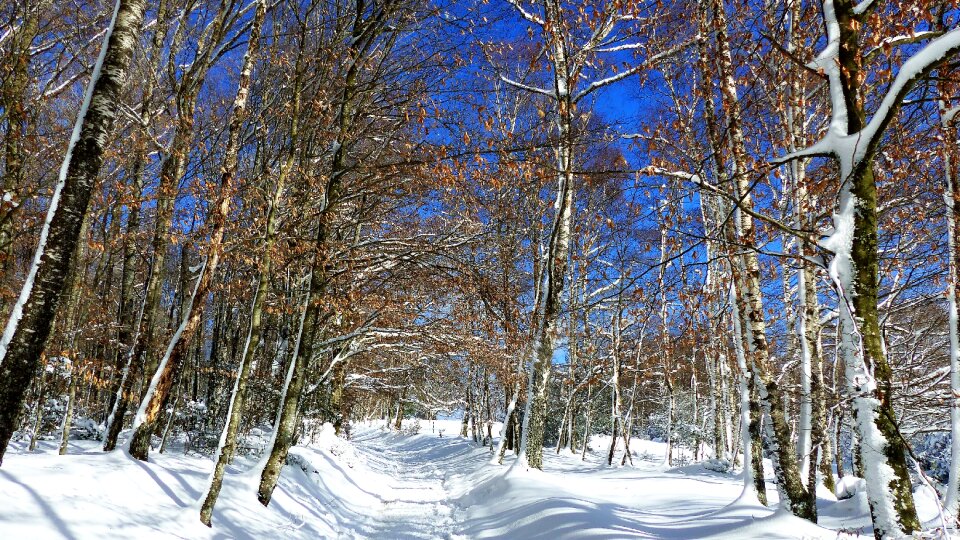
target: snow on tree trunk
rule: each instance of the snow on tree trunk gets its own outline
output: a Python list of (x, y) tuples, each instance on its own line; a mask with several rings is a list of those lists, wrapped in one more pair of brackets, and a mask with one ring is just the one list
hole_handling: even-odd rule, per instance
[[(802, 467), (802, 477), (806, 480), (808, 493), (816, 494), (818, 468), (821, 473), (823, 483), (832, 493), (835, 487), (831, 465), (832, 461), (827, 430), (826, 397), (822, 370), (823, 356), (820, 338), (821, 324), (815, 271), (809, 260), (816, 256), (814, 246), (805, 241), (800, 243), (801, 267), (797, 274), (798, 297), (800, 304), (799, 322), (797, 330), (800, 344), (804, 378), (802, 399), (805, 406), (800, 419), (800, 433), (809, 433), (809, 438), (804, 445), (798, 444)], [(805, 183), (806, 179), (801, 162), (795, 160), (791, 164), (791, 175), (795, 180), (794, 194), (798, 220), (804, 230), (814, 229), (812, 203)]]
[(69, 376), (67, 404), (64, 416), (61, 432), (61, 440), (58, 452), (61, 455), (65, 455), (68, 450), (69, 437), (76, 396), (76, 391), (78, 383), (78, 379), (81, 375), (81, 371), (75, 363), (71, 361)]
[(743, 485), (740, 499), (757, 500), (765, 505), (766, 501), (765, 485), (762, 470), (759, 476), (755, 474), (753, 452), (753, 431), (750, 424), (757, 420), (752, 418), (751, 393), (751, 385), (750, 381), (754, 376), (752, 371), (748, 367), (745, 353), (743, 329), (738, 307), (739, 299), (735, 286), (730, 287), (730, 298), (733, 309), (732, 318), (734, 348), (740, 372), (739, 392), (740, 396), (740, 432), (743, 450)]
[(551, 235), (545, 271), (547, 283), (543, 295), (543, 306), (535, 340), (535, 358), (533, 363), (521, 438), (520, 459), (532, 468), (542, 468), (543, 437), (546, 419), (547, 398), (553, 356), (559, 337), (558, 325), (561, 312), (562, 293), (570, 244), (571, 219), (573, 200), (572, 173), (569, 165), (570, 153), (566, 150), (561, 150), (560, 154), (562, 177), (559, 181), (558, 206)]
[(112, 132), (145, 8), (144, 0), (117, 0), (111, 22), (85, 94), (41, 231), (38, 245), (29, 273), (0, 340), (0, 462), (15, 428), (16, 419), (21, 407), (25, 391), (37, 369), (37, 363), (51, 327), (73, 257), (81, 226), (88, 207), (94, 183), (102, 165), (107, 140)]
[(518, 361), (516, 378), (510, 400), (507, 406), (503, 425), (503, 429), (495, 456), (496, 464), (502, 464), (506, 450), (512, 440), (512, 435), (516, 421), (516, 413), (519, 397), (522, 390), (521, 386), (522, 376), (524, 366), (523, 355), (521, 355)]
[(133, 424), (133, 434), (128, 444), (128, 450), (133, 457), (144, 461), (148, 459), (152, 434), (156, 431), (162, 410), (174, 384), (178, 366), (190, 344), (189, 338), (198, 326), (200, 317), (191, 317), (194, 303), (201, 303), (205, 301), (198, 293), (205, 292), (210, 279), (206, 259), (199, 269), (193, 292), (188, 298), (185, 310), (186, 314), (167, 347), (166, 351), (143, 396)]

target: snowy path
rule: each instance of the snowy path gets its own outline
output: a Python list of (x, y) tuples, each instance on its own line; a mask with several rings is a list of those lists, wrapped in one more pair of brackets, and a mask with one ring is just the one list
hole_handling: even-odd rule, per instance
[[(382, 512), (361, 529), (354, 529), (358, 537), (392, 539), (488, 538), (493, 539), (590, 539), (651, 538), (668, 539), (713, 538), (839, 538), (836, 531), (823, 529), (794, 517), (752, 504), (728, 505), (739, 496), (740, 484), (736, 477), (712, 473), (696, 466), (667, 470), (661, 465), (661, 444), (644, 441), (637, 443), (636, 467), (610, 468), (602, 464), (598, 444), (586, 463), (575, 456), (545, 451), (545, 472), (509, 466), (510, 456), (504, 466), (489, 465), (490, 452), (461, 437), (439, 437), (427, 422), (418, 436), (404, 436), (385, 431), (378, 426), (357, 426), (352, 444), (360, 458), (373, 474), (381, 475)], [(460, 426), (447, 424), (444, 433), (456, 433)]]
[(446, 473), (428, 459), (424, 460), (421, 454), (403, 450), (387, 444), (385, 439), (374, 431), (358, 437), (355, 441), (362, 456), (370, 467), (384, 474), (387, 478), (382, 497), (382, 507), (379, 514), (372, 516), (372, 521), (366, 529), (371, 538), (388, 538), (402, 540), (452, 539), (457, 537), (454, 533), (453, 509), (449, 503), (449, 495), (445, 487)]

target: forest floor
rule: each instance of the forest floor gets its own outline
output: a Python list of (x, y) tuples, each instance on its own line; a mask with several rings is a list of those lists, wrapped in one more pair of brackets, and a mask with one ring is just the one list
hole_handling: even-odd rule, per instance
[[(122, 452), (103, 454), (94, 441), (72, 441), (69, 456), (58, 456), (52, 441), (31, 454), (18, 442), (11, 447), (0, 470), (0, 538), (39, 540), (51, 539), (154, 538), (316, 538), (443, 539), (503, 538), (507, 539), (732, 538), (837, 539), (870, 534), (868, 510), (862, 493), (838, 502), (828, 494), (819, 502), (822, 527), (738, 498), (741, 483), (737, 475), (712, 472), (699, 465), (668, 467), (663, 463), (664, 444), (636, 439), (632, 442), (634, 466), (606, 467), (604, 437), (594, 438), (585, 463), (577, 454), (546, 452), (544, 471), (522, 469), (509, 455), (503, 466), (490, 465), (490, 450), (458, 436), (459, 421), (422, 422), (420, 435), (402, 435), (382, 429), (382, 423), (356, 425), (352, 440), (346, 442), (324, 429), (311, 445), (293, 449), (269, 509), (256, 502), (256, 476), (245, 471), (253, 468), (253, 461), (241, 459), (229, 471), (210, 529), (199, 524), (197, 506), (212, 464), (208, 458), (180, 453), (153, 454), (149, 463), (138, 462)], [(936, 507), (922, 490), (917, 492), (920, 515), (935, 527)]]

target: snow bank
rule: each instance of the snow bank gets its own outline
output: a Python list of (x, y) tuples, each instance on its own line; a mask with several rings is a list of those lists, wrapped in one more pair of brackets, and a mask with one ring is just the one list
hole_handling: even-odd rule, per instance
[(221, 496), (213, 516), (213, 529), (200, 524), (196, 501), (205, 490), (211, 464), (206, 458), (173, 454), (158, 454), (145, 463), (131, 458), (124, 452), (102, 453), (96, 441), (71, 441), (68, 455), (58, 457), (56, 444), (43, 442), (38, 453), (27, 453), (24, 444), (18, 443), (11, 447), (0, 473), (0, 496), (5, 502), (0, 517), (0, 537), (49, 539), (158, 538), (336, 538), (342, 528), (330, 509), (337, 496), (325, 487), (334, 486), (339, 490), (349, 485), (347, 467), (334, 467), (335, 458), (325, 450), (296, 449), (323, 463), (326, 486), (312, 481), (309, 475), (293, 467), (285, 468), (269, 508), (264, 508), (256, 499), (257, 477), (242, 473), (254, 464), (252, 459), (240, 459), (228, 469)]

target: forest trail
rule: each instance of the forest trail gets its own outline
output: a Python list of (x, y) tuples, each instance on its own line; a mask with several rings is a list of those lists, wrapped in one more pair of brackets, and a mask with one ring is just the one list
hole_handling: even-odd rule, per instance
[[(388, 538), (403, 540), (457, 539), (462, 538), (454, 533), (453, 509), (445, 486), (448, 474), (432, 461), (435, 452), (423, 452), (403, 447), (402, 442), (386, 438), (375, 429), (364, 432), (354, 439), (358, 452), (372, 469), (379, 471), (387, 478), (383, 486), (382, 507), (377, 515), (371, 516), (372, 521), (367, 530), (371, 538)], [(448, 438), (447, 443), (455, 442)]]
[[(490, 450), (458, 436), (459, 421), (423, 421), (418, 435), (404, 435), (385, 429), (380, 422), (356, 425), (350, 445), (360, 464), (355, 478), (379, 497), (378, 513), (366, 521), (349, 523), (341, 532), (342, 538), (439, 539), (495, 538), (500, 539), (680, 538), (838, 538), (838, 531), (823, 528), (762, 506), (735, 501), (741, 489), (738, 477), (711, 472), (698, 465), (664, 467), (662, 443), (634, 440), (634, 467), (607, 467), (603, 459), (608, 438), (596, 437), (585, 461), (567, 452), (545, 451), (545, 471), (532, 470), (514, 465), (513, 457), (508, 455), (503, 466), (490, 465)], [(828, 520), (828, 528), (858, 528), (868, 524), (852, 500), (836, 509), (846, 521)]]

